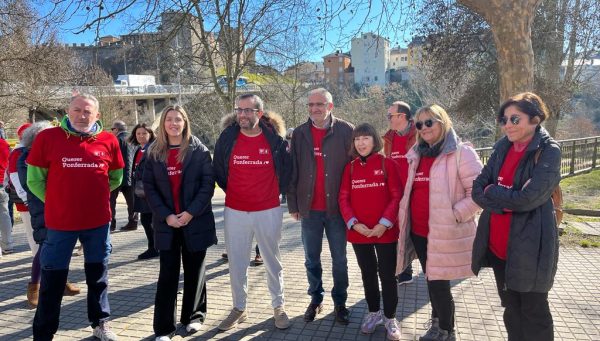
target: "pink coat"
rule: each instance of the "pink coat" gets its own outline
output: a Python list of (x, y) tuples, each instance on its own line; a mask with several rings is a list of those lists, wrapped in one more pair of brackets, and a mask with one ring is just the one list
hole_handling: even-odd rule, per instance
[[(471, 191), (474, 179), (478, 176), (482, 169), (482, 165), (477, 154), (473, 148), (466, 144), (458, 143), (458, 138), (452, 130), (447, 136), (445, 144), (441, 153), (433, 163), (430, 173), (430, 208), (427, 259), (425, 272), (428, 280), (451, 280), (469, 277), (474, 275), (471, 269), (472, 248), (476, 230), (475, 215), (480, 209), (478, 205), (474, 203), (471, 197)], [(396, 273), (401, 273), (416, 256), (410, 237), (409, 207), (414, 176), (420, 159), (419, 155), (413, 147), (407, 154), (407, 159), (409, 166), (407, 182), (399, 210), (399, 225), (400, 229)], [(457, 154), (457, 144), (461, 151)]]

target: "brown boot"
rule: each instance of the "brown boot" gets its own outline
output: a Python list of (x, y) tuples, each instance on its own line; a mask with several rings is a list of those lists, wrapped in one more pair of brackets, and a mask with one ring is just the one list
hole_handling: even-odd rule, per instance
[(31, 281), (28, 285), (27, 292), (27, 298), (28, 304), (31, 309), (36, 308), (38, 304), (39, 292), (40, 284), (38, 283), (31, 283)]
[(79, 294), (81, 291), (81, 289), (75, 285), (69, 282), (67, 282), (65, 286), (64, 295), (69, 296), (73, 296)]

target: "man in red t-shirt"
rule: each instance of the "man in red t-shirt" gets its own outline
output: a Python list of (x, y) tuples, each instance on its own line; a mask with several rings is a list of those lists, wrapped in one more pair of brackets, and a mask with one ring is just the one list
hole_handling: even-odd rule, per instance
[(31, 192), (45, 203), (45, 220), (47, 235), (41, 246), (40, 262), (42, 269), (40, 296), (33, 324), (34, 339), (51, 339), (58, 329), (61, 301), (67, 278), (69, 263), (75, 243), (79, 239), (84, 249), (86, 282), (88, 289), (88, 314), (95, 337), (108, 341), (117, 340), (116, 334), (111, 331), (108, 324), (110, 313), (108, 298), (108, 262), (111, 249), (109, 229), (111, 214), (109, 203), (110, 190), (121, 185), (124, 164), (117, 140), (112, 134), (103, 131), (100, 116), (98, 100), (93, 95), (77, 94), (71, 100), (68, 111), (59, 126), (41, 131), (35, 138), (27, 158), (27, 184)]
[(316, 315), (322, 311), (322, 303), (325, 292), (323, 287), (321, 257), (323, 234), (327, 237), (332, 260), (333, 287), (331, 293), (335, 307), (334, 311), (337, 323), (348, 325), (350, 312), (346, 307), (348, 280), (346, 248), (346, 226), (339, 209), (338, 196), (344, 168), (351, 158), (349, 153), (352, 142), (353, 125), (332, 115), (333, 105), (332, 95), (323, 87), (309, 91), (308, 98), (309, 119), (305, 123), (295, 128), (292, 136), (291, 151), (293, 163), (293, 170), (288, 195), (288, 209), (293, 218), (301, 221), (302, 239), (306, 259), (305, 263), (309, 285), (308, 292), (311, 297), (311, 301), (303, 315), (306, 322), (314, 321)]
[(236, 98), (235, 118), (224, 130), (216, 143), (213, 163), (218, 184), (226, 192), (224, 213), (225, 237), (233, 302), (233, 308), (229, 315), (217, 326), (221, 330), (229, 330), (247, 318), (246, 306), (247, 300), (247, 271), (253, 237), (256, 237), (266, 268), (268, 286), (274, 311), (275, 326), (280, 329), (288, 329), (290, 322), (284, 308), (283, 275), (279, 246), (281, 239), (283, 212), (280, 207), (279, 194), (288, 186), (291, 163), (287, 142), (282, 137), (286, 130), (276, 131), (284, 124), (275, 124), (276, 115), (263, 113), (263, 102), (257, 95), (245, 94)]
[[(387, 117), (389, 122), (389, 129), (383, 137), (384, 145), (384, 154), (395, 162), (398, 167), (401, 183), (406, 183), (408, 172), (408, 164), (405, 155), (416, 142), (416, 129), (412, 117), (411, 108), (406, 102), (400, 101), (395, 101), (388, 109)], [(413, 282), (413, 274), (412, 265), (410, 264), (401, 274), (396, 277), (399, 285), (407, 284)]]

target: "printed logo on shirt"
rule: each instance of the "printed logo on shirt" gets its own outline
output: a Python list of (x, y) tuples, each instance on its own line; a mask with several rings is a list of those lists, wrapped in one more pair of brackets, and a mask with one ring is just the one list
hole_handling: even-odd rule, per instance
[(508, 185), (503, 183), (504, 177), (500, 176), (498, 176), (497, 181), (497, 185), (508, 189), (512, 189), (513, 187), (512, 185)]
[(62, 168), (102, 168), (106, 167), (104, 163), (88, 162), (83, 162), (83, 158), (75, 157), (65, 157), (61, 158)]
[(381, 169), (378, 169), (374, 170), (374, 175), (376, 176), (380, 175), (384, 175), (384, 171)]
[(94, 150), (93, 155), (99, 157), (103, 157), (107, 155), (107, 153), (103, 151), (95, 151)]
[(314, 155), (318, 157), (322, 157), (322, 153), (319, 147), (314, 147)]
[(351, 188), (354, 189), (361, 189), (368, 188), (381, 187), (385, 186), (385, 182), (377, 182), (367, 183), (367, 179), (353, 179), (352, 182)]
[[(264, 160), (250, 160), (250, 156), (246, 155), (233, 155), (233, 164), (236, 165), (266, 165), (271, 164), (269, 160), (262, 161)], [(260, 154), (260, 150), (259, 148), (259, 152)]]
[(267, 155), (269, 154), (269, 150), (266, 148), (259, 148), (258, 153), (259, 151), (259, 155)]
[(417, 172), (415, 175), (414, 182), (429, 182), (429, 177), (423, 176), (424, 174), (424, 172)]
[(397, 151), (395, 151), (391, 153), (390, 156), (391, 159), (401, 159), (406, 158), (406, 155), (401, 153)]
[(177, 169), (177, 167), (173, 166), (169, 167), (167, 167), (168, 176), (174, 176), (182, 174), (182, 169)]

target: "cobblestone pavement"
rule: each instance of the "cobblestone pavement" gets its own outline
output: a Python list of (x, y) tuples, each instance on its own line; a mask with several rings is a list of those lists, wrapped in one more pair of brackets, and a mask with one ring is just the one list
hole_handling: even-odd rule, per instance
[[(231, 298), (227, 263), (220, 258), (223, 251), (223, 194), (214, 199), (214, 209), (217, 221), (219, 244), (209, 249), (207, 254), (208, 288), (208, 316), (202, 330), (193, 335), (186, 335), (185, 328), (179, 327), (175, 340), (385, 340), (384, 326), (379, 326), (373, 335), (360, 334), (360, 322), (367, 309), (362, 288), (360, 274), (351, 246), (347, 246), (350, 284), (347, 304), (351, 311), (351, 324), (345, 327), (334, 323), (332, 302), (329, 296), (324, 300), (324, 310), (313, 323), (305, 323), (301, 317), (310, 298), (306, 295), (307, 282), (303, 263), (304, 259), (300, 236), (300, 225), (285, 214), (281, 247), (284, 269), (286, 309), (293, 325), (285, 331), (277, 330), (274, 326), (264, 266), (254, 266), (249, 259), (248, 304), (249, 318), (237, 328), (225, 333), (219, 332), (216, 327), (231, 309)], [(158, 273), (158, 259), (137, 262), (136, 256), (146, 249), (145, 236), (141, 227), (136, 231), (112, 233), (113, 252), (110, 263), (110, 285), (109, 296), (112, 312), (112, 327), (122, 340), (153, 340), (152, 323), (154, 298)], [(557, 276), (550, 298), (557, 340), (600, 340), (600, 249), (562, 248)], [(502, 321), (502, 311), (496, 291), (492, 272), (486, 268), (479, 277), (453, 282), (453, 293), (456, 304), (457, 340), (506, 340), (506, 335)], [(16, 253), (0, 258), (0, 340), (14, 340), (31, 339), (31, 324), (35, 311), (27, 308), (25, 293), (30, 274), (31, 257), (21, 225), (17, 225), (14, 232)], [(413, 283), (398, 287), (399, 299), (397, 314), (402, 330), (402, 340), (417, 340), (424, 332), (430, 312), (425, 281), (417, 260), (412, 264), (418, 277)], [(68, 279), (82, 287), (82, 295), (64, 298), (57, 340), (91, 340), (91, 331), (87, 319), (85, 298), (86, 290), (82, 256), (73, 256)], [(329, 253), (324, 240), (323, 256), (324, 286), (329, 291), (332, 285)], [(121, 226), (125, 223), (124, 206), (119, 204)]]

